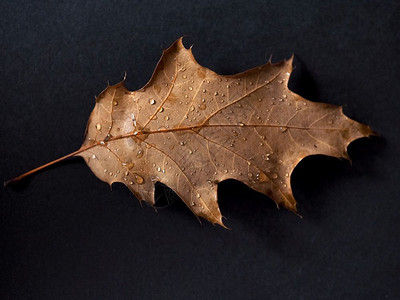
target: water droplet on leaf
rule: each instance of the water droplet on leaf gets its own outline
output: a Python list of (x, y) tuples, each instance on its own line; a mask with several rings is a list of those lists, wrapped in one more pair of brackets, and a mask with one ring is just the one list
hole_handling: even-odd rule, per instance
[(269, 180), (265, 173), (264, 172), (260, 172), (258, 175), (258, 181), (261, 182), (265, 182)]
[(140, 185), (144, 183), (144, 181), (143, 177), (137, 174), (134, 174), (135, 181)]

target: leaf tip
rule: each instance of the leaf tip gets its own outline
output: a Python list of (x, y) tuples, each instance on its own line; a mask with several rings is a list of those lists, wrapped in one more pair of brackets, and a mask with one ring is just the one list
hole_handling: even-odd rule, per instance
[(286, 60), (286, 61), (291, 67), (293, 65), (294, 55), (294, 54), (293, 52), (289, 59)]
[(290, 205), (292, 206), (285, 205), (285, 206), (289, 211), (293, 213), (300, 218), (303, 219), (303, 216), (298, 212), (297, 208), (297, 204), (296, 202), (292, 204)]
[(183, 43), (183, 40), (184, 36), (182, 36), (176, 40), (175, 45), (176, 45), (178, 49), (186, 49)]
[(364, 131), (361, 133), (365, 134), (366, 137), (374, 137), (372, 136), (380, 137), (381, 135), (377, 132), (373, 130), (370, 126), (367, 125), (366, 124), (362, 130)]
[(290, 58), (286, 60), (285, 59), (285, 63), (286, 65), (288, 70), (287, 71), (287, 72), (290, 77), (290, 73), (291, 74), (293, 70), (293, 66), (294, 54), (292, 54)]
[(224, 229), (231, 230), (231, 229), (224, 224), (222, 220), (222, 217), (218, 219), (213, 221), (212, 224), (214, 225), (218, 225), (224, 228)]
[(226, 219), (226, 218), (222, 216), (218, 209), (218, 213), (219, 212), (217, 215), (213, 214), (198, 214), (194, 212), (195, 217), (196, 216), (200, 223), (201, 223), (201, 221), (199, 217), (201, 217), (205, 219), (215, 226), (216, 225), (218, 225), (226, 229), (230, 230), (230, 228), (225, 225), (222, 220), (222, 219)]

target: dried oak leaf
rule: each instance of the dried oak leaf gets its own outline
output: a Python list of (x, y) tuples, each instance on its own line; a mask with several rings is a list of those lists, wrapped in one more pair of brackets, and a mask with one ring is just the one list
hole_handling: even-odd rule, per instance
[(272, 198), (277, 203), (296, 213), (296, 202), (292, 194), (290, 179), (293, 169), (306, 156), (318, 154), (348, 158), (346, 148), (353, 140), (374, 134), (370, 128), (346, 117), (339, 106), (311, 102), (288, 90), (288, 82), (292, 69), (292, 59), (273, 64), (269, 63), (238, 74), (228, 76), (220, 75), (198, 64), (192, 54), (191, 49), (185, 49), (180, 38), (164, 52), (150, 80), (142, 89), (132, 92), (126, 89), (123, 82), (108, 87), (96, 98), (96, 104), (88, 122), (85, 139), (82, 148), (68, 156), (81, 155), (95, 175), (106, 183), (123, 182), (138, 199), (154, 204), (155, 183), (160, 182), (173, 189), (195, 215), (223, 226), (221, 213), (217, 202), (217, 183), (227, 179), (235, 179)]
[(235, 179), (272, 198), (277, 203), (296, 213), (296, 204), (290, 185), (290, 176), (295, 166), (306, 156), (320, 154), (348, 158), (346, 149), (350, 141), (373, 134), (369, 128), (346, 117), (339, 106), (308, 101), (288, 89), (288, 82), (292, 68), (292, 59), (275, 64), (269, 63), (232, 76), (220, 75), (198, 64), (192, 54), (191, 49), (186, 49), (180, 39), (164, 52), (150, 80), (141, 90), (130, 92), (124, 86), (123, 82), (106, 88), (98, 97), (96, 105), (89, 119), (86, 136), (82, 148), (87, 149), (80, 154), (98, 178), (108, 183), (122, 182), (141, 200), (154, 204), (155, 182), (162, 182), (176, 192), (194, 214), (217, 224), (223, 225), (217, 201), (217, 183), (227, 179)]

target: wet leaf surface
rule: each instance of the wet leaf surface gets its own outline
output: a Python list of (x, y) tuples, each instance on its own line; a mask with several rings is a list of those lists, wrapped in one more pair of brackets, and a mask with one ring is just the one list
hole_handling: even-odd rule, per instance
[(306, 156), (320, 154), (348, 159), (347, 147), (351, 141), (374, 134), (369, 127), (352, 120), (344, 115), (340, 106), (311, 102), (288, 90), (288, 82), (292, 69), (292, 59), (273, 64), (269, 63), (238, 74), (227, 76), (220, 75), (198, 64), (194, 58), (190, 49), (185, 49), (180, 38), (169, 49), (165, 50), (149, 82), (140, 90), (131, 92), (126, 89), (123, 82), (108, 87), (97, 97), (95, 107), (89, 119), (84, 144), (75, 154), (82, 156), (96, 176), (107, 183), (122, 182), (140, 199), (154, 205), (155, 183), (160, 182), (172, 189), (195, 215), (222, 226), (222, 216), (217, 203), (217, 187), (219, 182), (228, 179), (235, 179), (272, 198), (277, 203), (296, 213), (296, 202), (292, 194), (290, 179), (293, 169)]

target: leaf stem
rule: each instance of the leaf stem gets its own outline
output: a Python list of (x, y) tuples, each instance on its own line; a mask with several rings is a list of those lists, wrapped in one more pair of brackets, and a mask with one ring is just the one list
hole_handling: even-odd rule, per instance
[(65, 160), (91, 148), (97, 144), (93, 145), (90, 145), (86, 147), (83, 147), (73, 152), (62, 157), (45, 164), (29, 171), (25, 173), (14, 178), (4, 182), (4, 186), (6, 187), (12, 184), (14, 184), (26, 177), (41, 170), (46, 168), (59, 162)]

